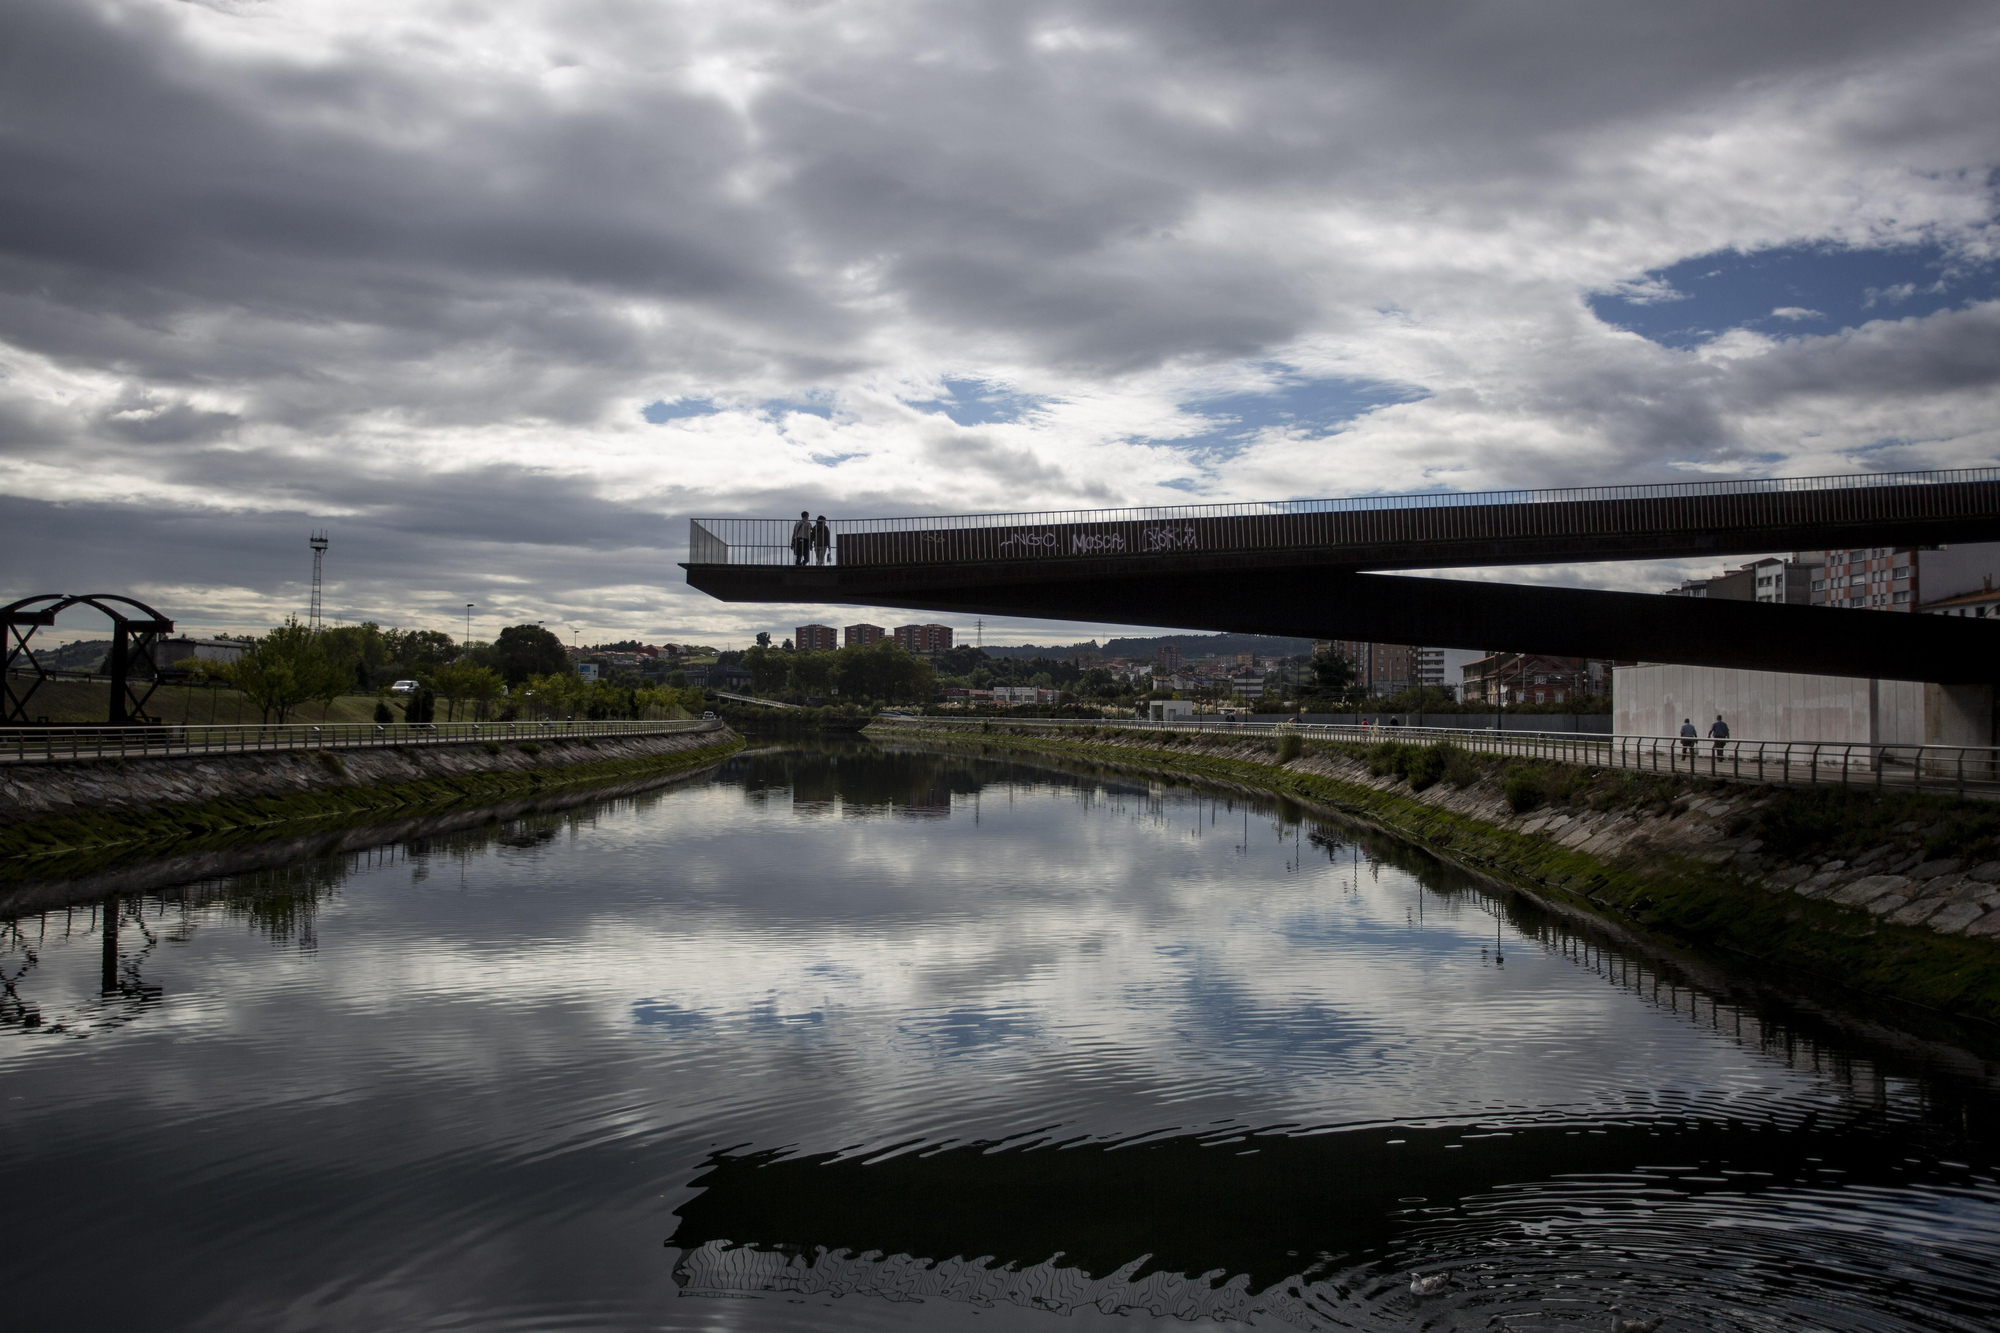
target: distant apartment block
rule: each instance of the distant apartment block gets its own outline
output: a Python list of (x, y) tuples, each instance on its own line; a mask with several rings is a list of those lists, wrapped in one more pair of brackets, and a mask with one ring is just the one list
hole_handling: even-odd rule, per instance
[(1155, 660), (1157, 673), (1176, 673), (1183, 665), (1183, 652), (1177, 645), (1167, 644), (1158, 649)]
[(896, 642), (913, 654), (923, 654), (947, 651), (952, 647), (953, 630), (947, 626), (937, 624), (897, 626), (893, 633)]
[(1823, 565), (1810, 558), (1813, 553), (1800, 553), (1800, 557), (1785, 559), (1774, 557), (1759, 561), (1744, 567), (1753, 575), (1753, 599), (1761, 603), (1800, 605), (1809, 605), (1811, 584), (1823, 572)]
[(794, 638), (795, 648), (800, 651), (828, 651), (839, 647), (838, 631), (834, 627), (818, 624), (809, 624), (796, 627)]
[(1315, 656), (1333, 655), (1345, 659), (1354, 671), (1354, 687), (1370, 697), (1386, 697), (1403, 692), (1417, 683), (1418, 648), (1410, 645), (1382, 644), (1357, 641), (1329, 641), (1324, 655), (1315, 643)]
[(881, 627), (868, 624), (857, 624), (844, 627), (844, 648), (866, 648), (882, 642), (887, 636), (887, 632)]
[(1930, 548), (1891, 547), (1835, 550), (1814, 554), (1823, 558), (1824, 566), (1812, 580), (1810, 596), (1812, 606), (1914, 612), (1983, 590), (2000, 571), (2000, 543), (1970, 543)]
[(1415, 682), (1419, 687), (1438, 689), (1455, 698), (1462, 685), (1462, 674), (1465, 666), (1487, 655), (1479, 650), (1420, 647), (1415, 649)]
[(1254, 671), (1239, 673), (1229, 680), (1231, 695), (1253, 701), (1261, 699), (1265, 691), (1265, 676)]
[(1668, 591), (1668, 595), (1777, 604), (1807, 605), (1814, 582), (1820, 575), (1819, 553), (1803, 552), (1790, 559), (1774, 557), (1746, 564), (1711, 577), (1686, 579), (1678, 587)]

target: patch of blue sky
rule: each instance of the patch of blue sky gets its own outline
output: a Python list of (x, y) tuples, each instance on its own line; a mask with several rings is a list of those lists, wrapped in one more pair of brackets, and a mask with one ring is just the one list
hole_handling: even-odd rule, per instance
[(942, 382), (947, 392), (946, 397), (920, 400), (907, 400), (909, 406), (928, 411), (941, 411), (959, 426), (1013, 423), (1046, 405), (1050, 400), (1044, 397), (1017, 392), (996, 381), (947, 376)]
[(813, 453), (808, 455), (810, 461), (818, 465), (830, 468), (834, 468), (845, 462), (855, 458), (866, 456), (864, 452), (855, 451), (829, 454)]
[(718, 410), (709, 398), (689, 396), (670, 400), (658, 400), (642, 408), (642, 417), (651, 424), (664, 424), (673, 420), (712, 414)]
[(1283, 378), (1266, 388), (1185, 401), (1177, 405), (1181, 410), (1209, 420), (1210, 428), (1198, 434), (1152, 441), (1206, 458), (1221, 460), (1234, 456), (1261, 434), (1272, 429), (1322, 434), (1381, 407), (1418, 400), (1428, 395), (1405, 385), (1363, 378)]
[(2000, 268), (1989, 262), (1967, 261), (1934, 244), (1891, 247), (1785, 246), (1752, 252), (1724, 251), (1693, 257), (1651, 272), (1613, 292), (1593, 294), (1588, 301), (1599, 319), (1672, 349), (1692, 349), (1737, 328), (1775, 336), (1832, 333), (1874, 320), (1921, 316), (2000, 296)]
[(791, 413), (808, 414), (831, 420), (837, 404), (835, 394), (832, 390), (816, 389), (808, 391), (802, 397), (765, 400), (758, 405), (760, 410), (774, 417), (778, 417)]

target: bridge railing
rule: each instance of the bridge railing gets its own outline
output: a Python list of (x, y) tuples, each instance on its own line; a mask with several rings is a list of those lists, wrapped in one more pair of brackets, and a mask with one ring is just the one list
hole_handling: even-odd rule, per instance
[(1476, 729), (1232, 721), (1208, 717), (1173, 721), (974, 718), (930, 718), (880, 718), (877, 724), (979, 731), (982, 727), (1131, 730), (1191, 734), (1295, 736), (1364, 745), (1391, 742), (1427, 746), (1449, 743), (1470, 751), (1596, 767), (1778, 785), (1819, 785), (1897, 789), (2000, 800), (2000, 747), (1971, 747), (1930, 744), (1743, 740)]
[(485, 742), (539, 742), (599, 738), (623, 738), (722, 728), (720, 721), (659, 720), (467, 722), (434, 724), (296, 723), (265, 725), (194, 725), (19, 727), (0, 728), (0, 765), (72, 762), (84, 760), (318, 750), (427, 747)]
[[(1014, 554), (1158, 554), (1182, 549), (1187, 532), (1172, 525), (1230, 519), (1263, 520), (1346, 514), (1386, 514), (1402, 511), (1441, 511), (1500, 506), (1549, 506), (1631, 501), (1678, 501), (1766, 496), (1831, 495), (1888, 488), (2000, 482), (2000, 467), (1756, 479), (1708, 480), (1634, 485), (1469, 492), (1426, 492), (1392, 495), (1086, 510), (1039, 511), (827, 520), (831, 544), (822, 552), (808, 543), (803, 560), (793, 545), (796, 518), (691, 518), (688, 562), (703, 565), (839, 564), (845, 539), (848, 563), (882, 563), (878, 553), (892, 548), (898, 559), (921, 560), (932, 547), (935, 559), (961, 558), (953, 534), (1004, 532), (1023, 548)], [(1045, 552), (1024, 543), (1052, 534), (1063, 550)], [(1079, 541), (1087, 546), (1078, 552), (1067, 548)]]

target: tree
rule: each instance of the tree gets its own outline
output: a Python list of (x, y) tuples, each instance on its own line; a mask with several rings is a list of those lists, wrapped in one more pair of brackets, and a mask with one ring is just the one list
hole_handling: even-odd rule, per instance
[(1309, 709), (1317, 705), (1330, 705), (1340, 703), (1356, 679), (1354, 664), (1340, 653), (1328, 653), (1313, 660), (1312, 667), (1314, 682), (1309, 685), (1301, 681), (1298, 701), (1301, 708)]
[(341, 666), (345, 674), (357, 685), (365, 689), (373, 685), (377, 671), (388, 664), (390, 656), (387, 639), (376, 622), (365, 622), (359, 625), (338, 627), (321, 631), (320, 639), (329, 659)]
[(275, 711), (277, 722), (284, 723), (292, 711), (307, 700), (333, 697), (346, 687), (349, 676), (347, 669), (329, 658), (319, 636), (294, 616), (256, 641), (227, 669), (228, 678), (258, 707), (267, 723)]
[(803, 651), (795, 654), (791, 662), (791, 688), (794, 693), (806, 697), (823, 697), (830, 693), (833, 684), (835, 663), (840, 654), (836, 651)]
[(525, 684), (521, 693), (526, 705), (542, 716), (569, 715), (574, 709), (574, 701), (584, 687), (581, 681), (571, 673), (563, 672), (531, 677)]
[(506, 688), (506, 683), (500, 673), (488, 667), (481, 665), (472, 667), (471, 696), (478, 704), (478, 716), (483, 720), (488, 716), (492, 699), (499, 697)]
[(391, 629), (382, 634), (388, 661), (394, 663), (405, 675), (412, 675), (453, 659), (458, 653), (457, 645), (449, 636), (439, 631)]
[(930, 666), (909, 654), (901, 645), (892, 641), (885, 641), (868, 648), (850, 648), (828, 656), (836, 656), (835, 673), (843, 698), (896, 700), (922, 703), (930, 701), (935, 689), (935, 676)]
[(498, 668), (508, 684), (524, 683), (534, 676), (546, 676), (569, 672), (568, 655), (557, 635), (540, 625), (524, 624), (503, 629), (493, 645), (499, 660)]
[(752, 673), (751, 690), (760, 696), (773, 697), (781, 695), (791, 687), (791, 672), (792, 658), (764, 644), (748, 649), (742, 656), (741, 665)]
[(758, 632), (755, 637), (756, 646), (768, 649), (771, 645), (771, 635), (767, 632)]
[(431, 674), (430, 683), (437, 694), (448, 701), (448, 721), (455, 717), (456, 704), (461, 700), (469, 698), (489, 700), (498, 694), (503, 683), (498, 673), (488, 668), (465, 660), (440, 668)]

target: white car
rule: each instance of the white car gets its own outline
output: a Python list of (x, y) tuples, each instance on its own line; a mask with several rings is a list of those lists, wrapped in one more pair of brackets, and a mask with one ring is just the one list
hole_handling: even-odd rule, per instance
[(411, 694), (416, 692), (420, 687), (418, 682), (414, 680), (400, 680), (393, 683), (389, 688), (389, 692), (393, 694)]

